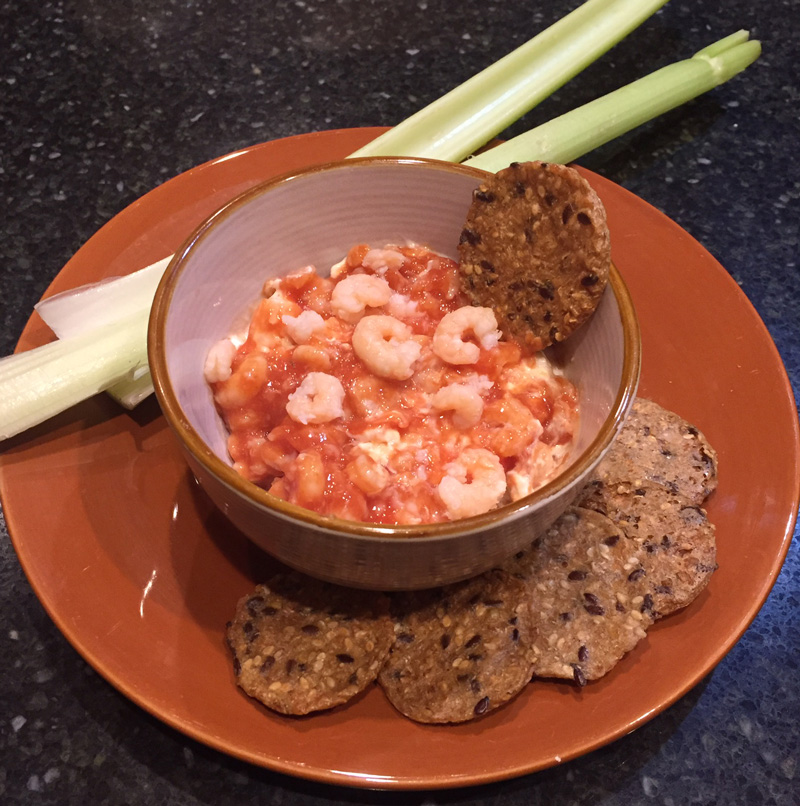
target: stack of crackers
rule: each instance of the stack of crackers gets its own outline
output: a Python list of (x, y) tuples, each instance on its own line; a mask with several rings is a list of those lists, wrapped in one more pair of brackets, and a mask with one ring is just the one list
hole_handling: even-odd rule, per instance
[(400, 713), (424, 723), (459, 723), (480, 717), (514, 698), (532, 678), (567, 679), (581, 686), (606, 674), (646, 635), (646, 630), (657, 620), (691, 603), (703, 591), (716, 567), (714, 529), (701, 505), (716, 484), (717, 457), (699, 430), (649, 400), (638, 400), (621, 434), (573, 506), (545, 533), (499, 568), (466, 581), (433, 590), (387, 595), (338, 587), (293, 572), (279, 575), (241, 600), (227, 631), (237, 681), (244, 691), (278, 713), (303, 714), (343, 704), (376, 681)]

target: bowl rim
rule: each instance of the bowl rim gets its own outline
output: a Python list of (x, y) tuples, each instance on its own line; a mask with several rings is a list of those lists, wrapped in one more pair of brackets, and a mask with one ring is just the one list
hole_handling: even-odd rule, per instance
[(148, 358), (157, 399), (165, 417), (184, 448), (206, 470), (236, 494), (272, 514), (306, 528), (346, 535), (366, 542), (411, 539), (416, 543), (484, 531), (524, 516), (574, 484), (581, 475), (599, 460), (626, 418), (635, 398), (641, 370), (641, 332), (630, 292), (616, 266), (611, 263), (608, 283), (616, 299), (623, 328), (622, 378), (611, 411), (588, 447), (567, 469), (527, 496), (478, 515), (453, 521), (408, 525), (383, 524), (349, 520), (321, 514), (272, 496), (264, 489), (245, 479), (215, 454), (196, 431), (181, 407), (167, 372), (165, 329), (175, 286), (191, 255), (216, 226), (252, 200), (278, 187), (310, 175), (334, 170), (367, 168), (376, 165), (424, 165), (432, 169), (471, 175), (479, 182), (489, 174), (485, 171), (464, 165), (425, 158), (397, 157), (363, 157), (335, 161), (288, 172), (255, 185), (232, 198), (198, 225), (175, 252), (157, 287), (148, 324)]

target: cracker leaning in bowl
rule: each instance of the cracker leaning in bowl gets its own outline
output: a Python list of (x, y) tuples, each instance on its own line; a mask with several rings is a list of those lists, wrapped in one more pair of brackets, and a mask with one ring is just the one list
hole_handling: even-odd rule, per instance
[(494, 310), (502, 330), (525, 343), (533, 352), (566, 339), (593, 314), (606, 287), (610, 265), (610, 240), (604, 207), (596, 193), (577, 171), (567, 166), (538, 162), (515, 163), (490, 177), (477, 188), (459, 242), (460, 265), (463, 288), (474, 304), (488, 306)]

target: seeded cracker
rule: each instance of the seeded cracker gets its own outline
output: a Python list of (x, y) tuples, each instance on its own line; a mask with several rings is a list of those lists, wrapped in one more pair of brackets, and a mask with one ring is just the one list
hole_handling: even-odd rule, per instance
[(394, 647), (378, 679), (390, 701), (405, 716), (422, 723), (459, 723), (479, 717), (513, 698), (531, 680), (528, 619), (522, 601), (524, 586), (520, 581), (501, 571), (493, 571), (467, 581), (436, 590), (408, 594), (401, 598)]
[(539, 162), (514, 163), (487, 179), (474, 193), (459, 245), (462, 286), (473, 304), (493, 308), (502, 331), (520, 341), (533, 351), (564, 340), (592, 315), (607, 284), (610, 265), (610, 241), (604, 208), (596, 193), (577, 171), (566, 166)]
[(234, 654), (234, 668), (239, 686), (249, 695), (280, 713), (298, 715), (329, 708), (344, 703), (374, 681), (394, 639), (391, 619), (388, 614), (388, 598), (381, 594), (347, 589), (293, 573), (277, 576), (239, 601), (233, 621), (228, 626), (227, 637)]
[(675, 493), (681, 494), (696, 504), (701, 504), (717, 485), (717, 455), (701, 432), (678, 415), (649, 400), (640, 398), (635, 401), (631, 413), (606, 456), (590, 480), (609, 483), (618, 481), (629, 482), (635, 486), (638, 481), (647, 480), (660, 484)]
[(706, 586), (716, 568), (715, 531), (704, 510), (689, 500), (659, 485), (648, 482), (606, 484), (598, 480), (584, 489), (577, 503), (606, 515), (622, 530), (628, 540), (639, 549), (639, 567), (631, 573), (639, 594), (657, 619), (689, 605)]
[(596, 512), (580, 508), (571, 508), (543, 535), (536, 540), (530, 549), (515, 556), (504, 567), (525, 582), (526, 590), (525, 599), (533, 621), (534, 639), (531, 652), (535, 676), (570, 679), (580, 685), (603, 676), (644, 637), (654, 618), (630, 579), (631, 572), (639, 567), (637, 550), (608, 518)]

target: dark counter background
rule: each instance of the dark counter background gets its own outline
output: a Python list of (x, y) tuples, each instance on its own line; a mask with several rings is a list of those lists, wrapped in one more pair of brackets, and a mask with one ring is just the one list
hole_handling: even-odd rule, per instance
[[(578, 0), (495, 2), (484, 0), (301, 0), (243, 4), (225, 0), (150, 0), (125, 4), (110, 0), (6, 1), (0, 9), (0, 355), (11, 352), (35, 302), (74, 251), (118, 211), (161, 182), (199, 163), (261, 141), (320, 129), (393, 124), (495, 60), (574, 7)], [(451, 792), (386, 794), (331, 788), (288, 778), (246, 765), (185, 738), (127, 701), (83, 662), (46, 616), (19, 567), (3, 523), (0, 541), (0, 802), (10, 804), (477, 804), (800, 804), (800, 687), (800, 561), (796, 539), (776, 586), (751, 628), (711, 675), (673, 707), (633, 734), (595, 753), (552, 770), (500, 784)], [(774, 337), (796, 390), (800, 383), (798, 235), (800, 172), (799, 0), (673, 2), (512, 129), (513, 134), (699, 49), (741, 27), (763, 41), (763, 57), (741, 77), (581, 160), (582, 164), (631, 190), (670, 216), (707, 247), (741, 285)]]

